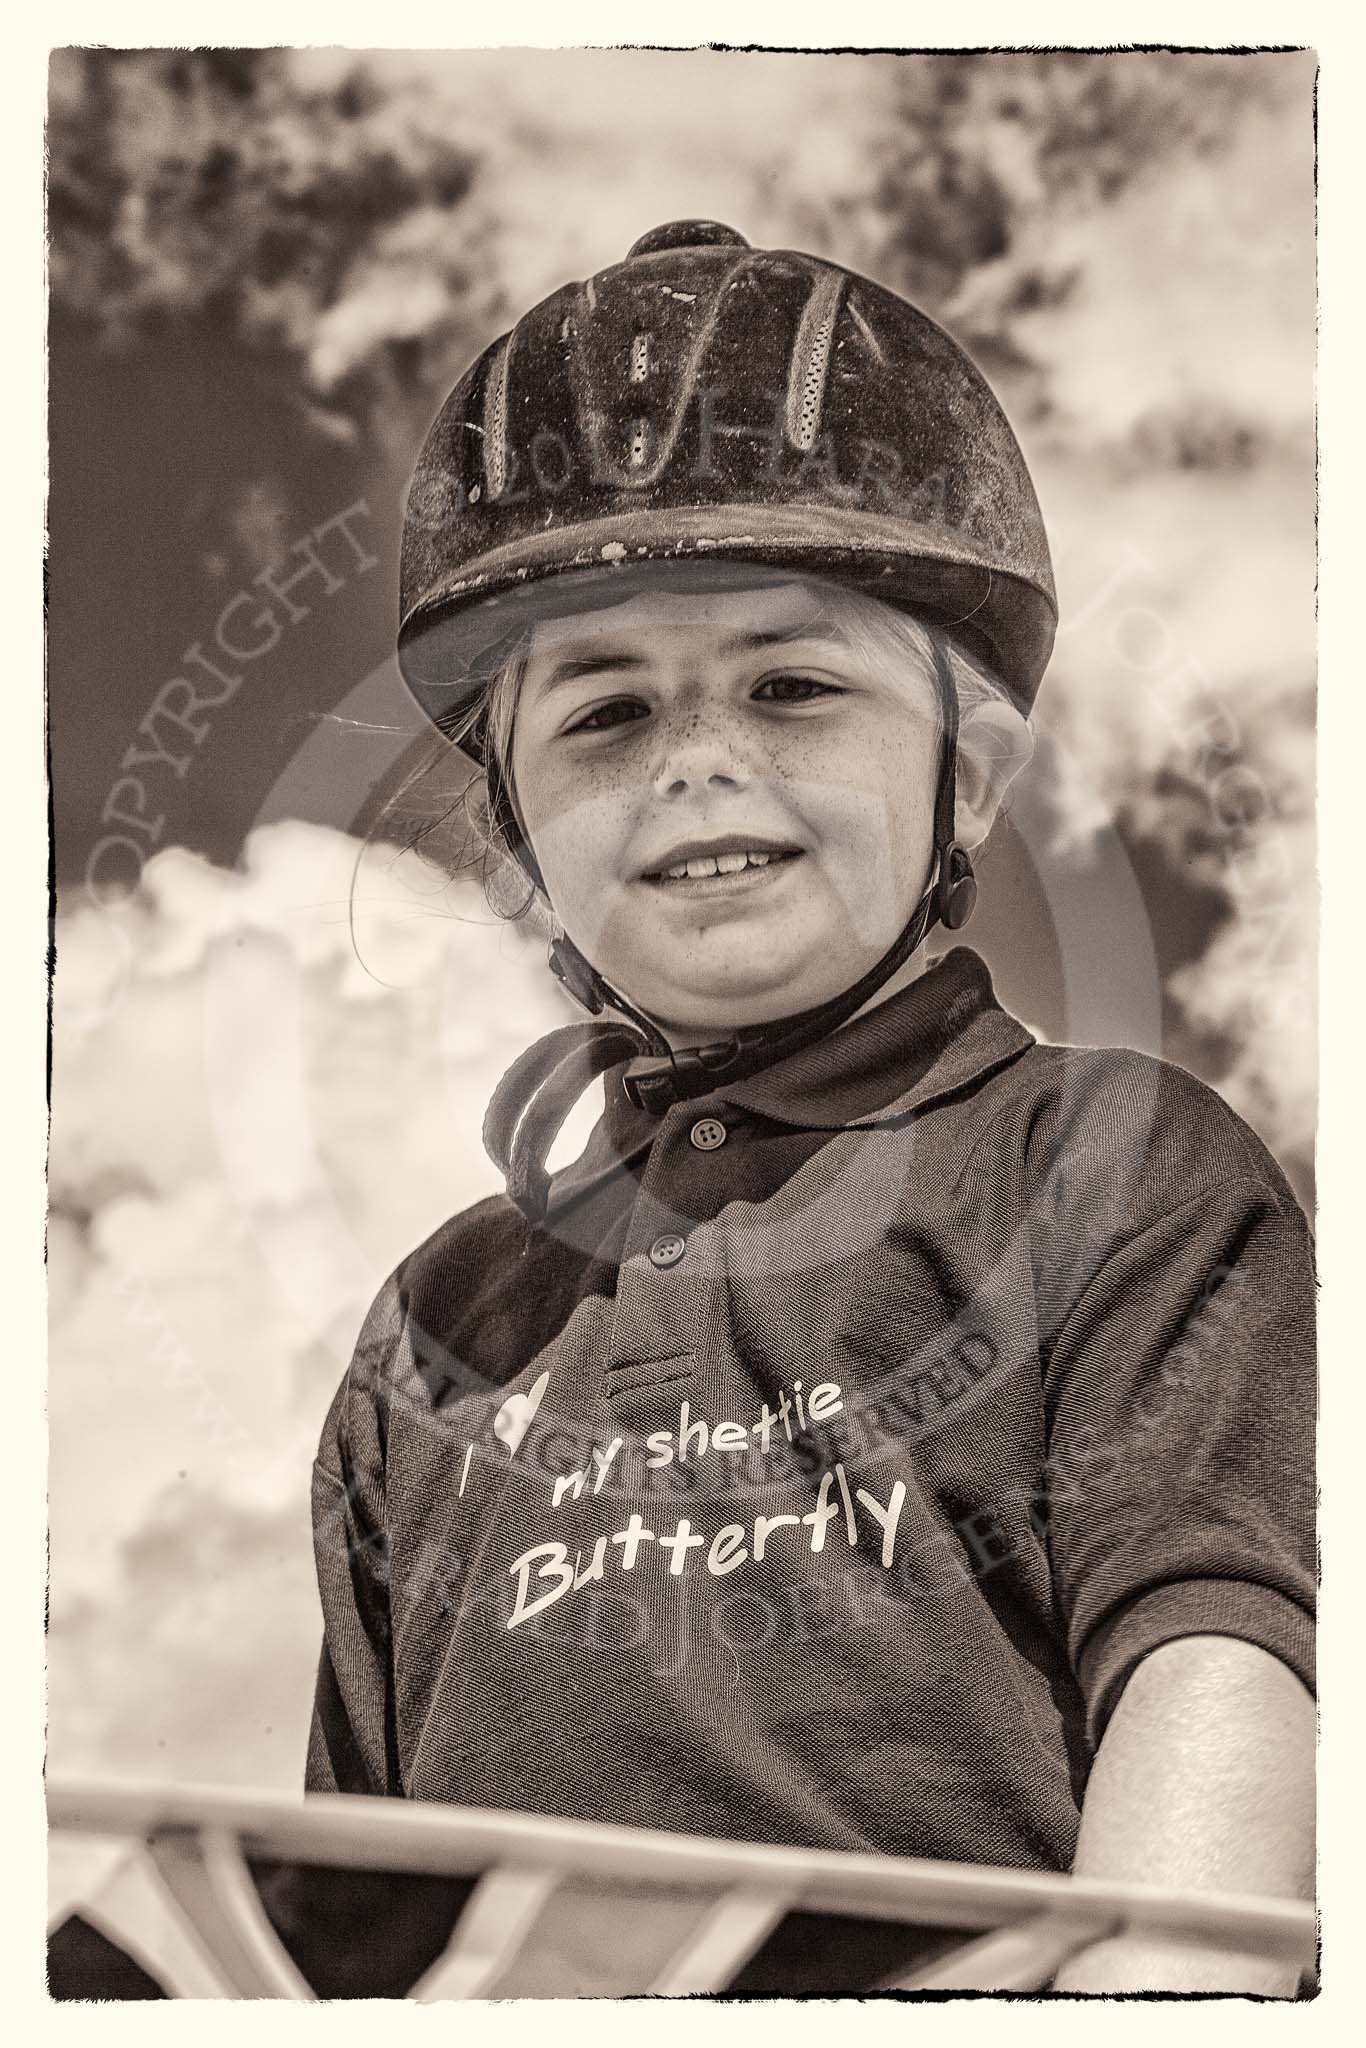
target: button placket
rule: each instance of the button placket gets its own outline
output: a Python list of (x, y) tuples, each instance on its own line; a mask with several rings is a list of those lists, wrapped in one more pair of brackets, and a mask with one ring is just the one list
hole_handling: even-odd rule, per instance
[(707, 1289), (698, 1265), (706, 1267), (705, 1239), (711, 1226), (681, 1214), (677, 1205), (679, 1169), (691, 1155), (679, 1145), (698, 1119), (685, 1103), (667, 1111), (639, 1189), (619, 1271), (607, 1365), (612, 1370), (627, 1364), (676, 1363), (692, 1356)]

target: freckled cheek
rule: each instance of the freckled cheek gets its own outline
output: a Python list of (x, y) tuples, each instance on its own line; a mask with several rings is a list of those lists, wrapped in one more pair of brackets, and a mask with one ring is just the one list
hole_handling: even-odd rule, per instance
[(532, 774), (519, 790), (530, 837), (553, 890), (553, 870), (561, 870), (564, 886), (579, 896), (621, 870), (621, 858), (634, 827), (635, 805), (618, 777), (606, 770)]
[(900, 741), (874, 738), (868, 745), (810, 764), (808, 788), (798, 793), (799, 802), (814, 826), (823, 862), (832, 875), (841, 880), (918, 887), (932, 840), (933, 772), (920, 749)]
[(872, 833), (885, 840), (896, 827), (898, 813), (906, 807), (906, 763), (898, 751), (886, 748), (861, 749), (856, 745), (833, 746), (816, 739), (804, 746), (787, 748), (774, 778), (785, 789), (794, 808), (806, 813), (823, 838), (837, 844)]

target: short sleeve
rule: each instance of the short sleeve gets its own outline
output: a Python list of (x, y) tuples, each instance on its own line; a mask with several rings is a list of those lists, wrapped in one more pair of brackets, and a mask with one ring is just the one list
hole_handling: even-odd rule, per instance
[(1247, 1176), (1207, 1188), (1170, 1208), (1110, 1251), (1060, 1326), (1046, 1357), (1044, 1389), (1048, 1429), (1048, 1540), (1056, 1593), (1094, 1747), (1136, 1663), (1165, 1641), (1191, 1634), (1228, 1634), (1253, 1642), (1284, 1661), (1312, 1691), (1315, 1588), (1314, 1451), (1317, 1392), (1313, 1256), (1307, 1225), (1293, 1202), (1266, 1179)]
[(314, 1554), (323, 1619), (323, 1635), (304, 1780), (307, 1791), (395, 1793), (399, 1790), (394, 1729), (389, 1606), (389, 1545), (385, 1501), (385, 1384), (403, 1329), (402, 1302), (392, 1278), (379, 1293), (362, 1327), (348, 1371), (328, 1411), (314, 1464), (312, 1498)]

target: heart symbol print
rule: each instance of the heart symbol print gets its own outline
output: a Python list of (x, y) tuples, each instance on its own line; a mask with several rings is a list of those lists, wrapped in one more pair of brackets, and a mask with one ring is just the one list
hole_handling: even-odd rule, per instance
[(510, 1458), (514, 1456), (542, 1401), (549, 1379), (549, 1371), (544, 1371), (526, 1393), (514, 1393), (502, 1404), (493, 1421), (493, 1433), (506, 1445)]

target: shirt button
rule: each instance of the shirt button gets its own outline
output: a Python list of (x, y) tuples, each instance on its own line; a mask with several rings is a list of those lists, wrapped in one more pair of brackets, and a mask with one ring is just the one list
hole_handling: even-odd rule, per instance
[(695, 1123), (690, 1132), (690, 1141), (695, 1148), (701, 1151), (708, 1151), (719, 1148), (726, 1141), (727, 1131), (723, 1123), (713, 1118), (706, 1118)]
[(676, 1263), (683, 1256), (685, 1249), (685, 1240), (677, 1234), (670, 1233), (659, 1236), (650, 1247), (648, 1255), (652, 1263), (658, 1267), (669, 1267)]

